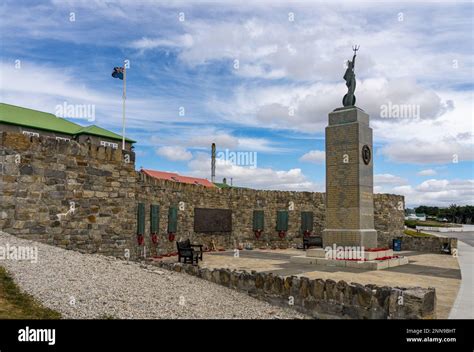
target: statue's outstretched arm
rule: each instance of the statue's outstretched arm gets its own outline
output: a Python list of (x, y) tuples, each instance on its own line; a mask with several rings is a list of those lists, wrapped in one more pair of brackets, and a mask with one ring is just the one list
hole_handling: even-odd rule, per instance
[(355, 65), (356, 54), (354, 54), (352, 62), (353, 66), (354, 69)]

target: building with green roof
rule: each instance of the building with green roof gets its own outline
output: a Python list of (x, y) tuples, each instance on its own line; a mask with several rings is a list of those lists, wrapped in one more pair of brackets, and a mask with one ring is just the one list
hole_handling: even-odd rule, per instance
[(243, 189), (249, 189), (246, 187), (242, 187), (230, 185), (227, 182), (226, 178), (223, 178), (223, 179), (222, 183), (217, 182), (213, 182), (214, 185), (219, 188), (224, 189), (228, 188)]
[[(122, 136), (113, 132), (95, 125), (84, 127), (63, 118), (58, 117), (53, 114), (30, 109), (4, 103), (0, 103), (0, 131), (14, 132), (32, 136), (43, 136), (67, 141), (71, 140), (75, 140), (80, 143), (89, 143), (94, 145), (110, 147), (117, 149), (121, 146)], [(125, 137), (125, 149), (130, 150), (135, 141)]]

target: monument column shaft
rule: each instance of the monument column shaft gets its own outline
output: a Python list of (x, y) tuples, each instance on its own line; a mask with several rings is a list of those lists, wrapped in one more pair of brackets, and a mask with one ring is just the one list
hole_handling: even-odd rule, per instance
[(372, 130), (369, 126), (369, 116), (359, 108), (353, 106), (337, 109), (329, 114), (329, 124), (326, 128), (326, 228), (323, 232), (323, 246), (363, 246), (367, 248), (377, 247), (377, 235), (374, 228), (373, 189)]

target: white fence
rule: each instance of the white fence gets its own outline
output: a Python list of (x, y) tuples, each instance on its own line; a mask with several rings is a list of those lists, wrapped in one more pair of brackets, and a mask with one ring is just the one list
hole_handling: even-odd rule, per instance
[[(446, 232), (457, 232), (470, 231), (474, 231), (474, 228), (470, 229), (466, 228), (464, 228), (465, 225), (462, 225), (462, 227), (438, 227), (420, 226), (416, 226), (416, 229), (419, 230), (424, 230), (428, 231), (439, 232), (443, 233)], [(473, 226), (471, 225), (467, 225), (468, 226)]]

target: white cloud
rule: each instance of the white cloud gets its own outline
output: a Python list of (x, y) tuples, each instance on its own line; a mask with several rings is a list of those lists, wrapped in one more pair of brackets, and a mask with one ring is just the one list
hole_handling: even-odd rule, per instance
[[(287, 20), (287, 2), (279, 2), (282, 6), (269, 6), (266, 1), (244, 6), (237, 2), (216, 1), (212, 11), (190, 2), (172, 1), (161, 4), (119, 0), (113, 4), (106, 1), (52, 1), (53, 5), (22, 6), (8, 2), (3, 9), (6, 14), (0, 25), (6, 50), (5, 61), (23, 53), (26, 58), (47, 60), (51, 57), (36, 51), (51, 41), (85, 44), (93, 37), (98, 54), (92, 65), (103, 68), (102, 49), (121, 42), (138, 51), (159, 50), (176, 55), (179, 62), (170, 61), (165, 70), (141, 72), (148, 80), (142, 89), (155, 95), (144, 94), (142, 99), (128, 98), (127, 115), (129, 125), (140, 130), (140, 145), (159, 147), (170, 145), (182, 148), (210, 149), (210, 144), (215, 141), (219, 148), (265, 152), (287, 151), (286, 146), (276, 141), (236, 133), (235, 126), (244, 125), (267, 129), (294, 130), (305, 133), (320, 133), (327, 123), (327, 113), (339, 106), (346, 89), (342, 77), (344, 60), (349, 59), (353, 42), (362, 43), (356, 63), (357, 85), (357, 104), (371, 115), (376, 150), (393, 162), (422, 164), (435, 163), (451, 163), (456, 154), (460, 162), (474, 160), (472, 126), (472, 91), (457, 87), (470, 87), (472, 47), (461, 44), (471, 42), (469, 8), (462, 4), (455, 6), (436, 5), (424, 6), (407, 4), (405, 21), (397, 21), (399, 5), (386, 3), (382, 6), (353, 2), (332, 6), (307, 1), (291, 7), (297, 17), (293, 23)], [(77, 66), (67, 68), (68, 60), (65, 56), (62, 67), (51, 68), (24, 60), (21, 70), (2, 64), (2, 101), (52, 112), (55, 105), (65, 102), (97, 105), (96, 113), (104, 127), (112, 126), (120, 132), (120, 89), (95, 86), (92, 69), (77, 75)], [(299, 168), (286, 171), (262, 169), (262, 180), (276, 186), (305, 189), (308, 181)], [(395, 186), (417, 198), (423, 188), (429, 195), (436, 186), (456, 192), (454, 184), (433, 182), (416, 187), (404, 184), (393, 175), (384, 174), (375, 179), (377, 190)], [(380, 107), (389, 102), (396, 104), (414, 104), (420, 107), (421, 118), (405, 119), (380, 119)], [(202, 91), (196, 104), (193, 92), (160, 91), (153, 85), (177, 82), (187, 83), (188, 76), (182, 63), (188, 66)], [(250, 184), (261, 176), (249, 170), (220, 167)], [(178, 117), (176, 111), (186, 97), (186, 117)], [(232, 81), (221, 77), (226, 64), (233, 71)], [(67, 15), (72, 8), (77, 11), (77, 22), (69, 23)], [(117, 20), (131, 31), (116, 32)], [(186, 12), (186, 21), (179, 22), (176, 15), (181, 11)], [(235, 59), (239, 60), (239, 69), (232, 68)], [(24, 47), (31, 48), (31, 55), (25, 52)], [(152, 67), (144, 60), (142, 67)]]
[(433, 176), (437, 174), (436, 170), (432, 169), (423, 169), (425, 170), (421, 170), (416, 174), (419, 176)]
[(374, 138), (384, 144), (378, 152), (394, 161), (402, 163), (423, 164), (435, 163), (440, 164), (450, 164), (457, 158), (459, 162), (474, 160), (474, 140), (472, 132), (473, 129), (470, 116), (472, 116), (472, 94), (468, 92), (453, 92), (443, 91), (438, 93), (446, 101), (454, 101), (454, 108), (445, 112), (445, 114), (433, 120), (414, 120), (400, 119), (391, 123), (380, 120), (371, 122), (374, 132)]
[(141, 144), (155, 146), (172, 145), (195, 149), (210, 151), (212, 143), (216, 143), (217, 151), (223, 151), (227, 149), (230, 151), (243, 151), (273, 153), (285, 153), (289, 149), (280, 145), (277, 141), (273, 141), (265, 138), (257, 137), (234, 136), (232, 130), (228, 129), (221, 129), (210, 126), (191, 125), (185, 126), (181, 125), (179, 126), (172, 126), (168, 129), (163, 129), (159, 130), (152, 136), (145, 140), (141, 139)]
[(433, 141), (429, 142), (415, 139), (408, 143), (400, 142), (392, 143), (382, 148), (380, 152), (392, 161), (399, 162), (417, 164), (445, 164), (454, 163), (462, 161), (469, 161), (474, 160), (474, 155), (472, 145), (467, 145), (454, 140), (449, 140)]
[[(225, 177), (228, 181), (233, 177), (233, 184), (239, 186), (260, 189), (289, 190), (300, 191), (323, 191), (322, 186), (312, 182), (302, 173), (301, 169), (297, 168), (288, 170), (276, 170), (269, 168), (252, 168), (235, 165), (220, 159), (216, 159), (216, 179), (220, 180)], [(203, 153), (198, 153), (195, 158), (188, 163), (191, 174), (198, 177), (209, 177), (210, 171), (210, 159), (208, 155)]]
[[(12, 64), (1, 63), (0, 68), (0, 82), (2, 89), (2, 100), (5, 93), (7, 96), (14, 95), (22, 97), (28, 96), (28, 99), (21, 99), (25, 101), (34, 100), (36, 96), (47, 97), (59, 97), (63, 99), (100, 104), (105, 104), (111, 97), (104, 94), (97, 90), (88, 88), (76, 81), (77, 71), (75, 74), (71, 69), (59, 70), (51, 67), (22, 62), (18, 69)], [(50, 105), (46, 111), (54, 111), (54, 105)], [(46, 106), (47, 103), (42, 105)]]
[[(341, 101), (346, 89), (342, 81), (338, 83), (328, 83), (320, 82), (312, 84), (304, 83), (281, 83), (262, 86), (252, 83), (243, 84), (235, 88), (232, 95), (224, 98), (211, 98), (208, 102), (208, 107), (220, 115), (222, 119), (231, 121), (235, 123), (259, 127), (268, 127), (280, 129), (289, 129), (304, 132), (321, 132), (327, 124), (328, 113), (342, 105)], [(425, 120), (433, 120), (454, 108), (446, 108), (453, 105), (453, 101), (446, 102), (433, 90), (421, 86), (412, 80), (408, 79), (389, 80), (385, 78), (373, 78), (364, 80), (358, 80), (357, 98), (360, 106), (369, 114), (372, 121), (379, 121), (379, 126), (389, 128), (405, 123), (418, 123)], [(382, 106), (390, 104), (419, 106), (419, 117), (408, 121), (400, 121), (401, 119), (386, 118), (380, 117)]]
[(307, 153), (306, 153), (298, 159), (303, 162), (308, 162), (312, 163), (321, 164), (325, 162), (325, 153), (324, 151), (316, 150), (312, 150)]
[(407, 180), (401, 177), (390, 174), (378, 174), (374, 175), (374, 184), (377, 186), (396, 185), (400, 185), (407, 184)]
[(143, 37), (140, 39), (132, 41), (127, 45), (131, 48), (138, 49), (143, 51), (160, 47), (187, 47), (192, 45), (193, 41), (192, 36), (187, 34), (183, 35), (172, 38), (174, 39), (151, 38)]
[[(283, 75), (287, 78), (301, 80), (319, 80), (341, 76), (342, 65), (350, 54), (350, 47), (354, 40), (363, 44), (357, 60), (357, 72), (362, 75), (372, 71), (373, 76), (388, 75), (395, 77), (413, 76), (418, 74), (428, 79), (452, 78), (461, 77), (469, 71), (467, 67), (459, 67), (454, 71), (452, 65), (441, 63), (452, 62), (452, 55), (439, 50), (432, 51), (426, 56), (426, 51), (433, 47), (433, 42), (448, 44), (460, 35), (454, 31), (444, 33), (443, 37), (433, 38), (431, 31), (420, 30), (421, 18), (432, 14), (425, 11), (411, 11), (410, 19), (400, 23), (397, 19), (398, 10), (388, 6), (377, 9), (387, 16), (383, 26), (367, 26), (371, 15), (380, 17), (380, 12), (372, 12), (370, 7), (364, 7), (364, 17), (350, 5), (333, 7), (314, 3), (312, 6), (294, 7), (295, 21), (291, 22), (282, 14), (273, 16), (264, 16), (258, 12), (262, 10), (268, 13), (270, 9), (259, 6), (247, 6), (236, 11), (247, 12), (246, 16), (227, 16), (223, 18), (216, 17), (211, 21), (196, 20), (183, 22), (183, 28), (193, 39), (191, 45), (182, 48), (179, 52), (179, 56), (182, 61), (192, 66), (210, 63), (216, 60), (229, 60), (229, 66), (236, 58), (242, 63), (235, 74), (263, 78), (273, 78), (268, 72), (278, 72), (277, 78)], [(469, 62), (469, 55), (455, 55), (459, 62)], [(451, 16), (463, 16), (460, 12), (452, 11)], [(469, 39), (467, 33), (461, 33), (464, 38)], [(444, 22), (436, 16), (435, 21)], [(439, 23), (441, 28), (448, 23)], [(449, 71), (449, 76), (443, 75)], [(392, 46), (395, 41), (398, 45)]]
[(416, 186), (406, 185), (393, 187), (391, 191), (393, 193), (404, 195), (407, 206), (411, 207), (421, 205), (426, 205), (446, 207), (454, 203), (460, 205), (472, 205), (474, 198), (474, 180), (458, 180), (436, 179), (430, 179)]
[(156, 151), (157, 154), (169, 160), (174, 161), (187, 161), (191, 159), (192, 157), (192, 153), (186, 150), (185, 148), (177, 146), (162, 146), (164, 147), (157, 148)]
[[(35, 64), (23, 61), (20, 69), (15, 69), (12, 64), (0, 63), (0, 85), (2, 89), (2, 102), (47, 112), (54, 113), (57, 105), (63, 105), (64, 101), (70, 104), (91, 104), (95, 106), (96, 124), (121, 134), (121, 106), (120, 94), (94, 88), (85, 81), (81, 81), (74, 70)], [(262, 152), (282, 152), (286, 149), (265, 138), (234, 137), (232, 131), (224, 130), (206, 124), (204, 128), (198, 125), (199, 119), (193, 117), (193, 124), (189, 123), (190, 118), (180, 117), (170, 122), (170, 110), (179, 105), (173, 103), (173, 98), (165, 98), (148, 97), (138, 98), (128, 97), (127, 102), (127, 132), (130, 126), (134, 128), (133, 135), (127, 133), (127, 135), (139, 141), (141, 147), (147, 146), (160, 147), (168, 145), (173, 145), (187, 148), (210, 149), (211, 142), (216, 142), (219, 149), (246, 150)], [(91, 124), (85, 120), (76, 120), (81, 124)], [(112, 84), (117, 83), (110, 78)], [(117, 92), (121, 92), (119, 84)]]
[[(83, 78), (78, 77), (77, 68), (52, 67), (28, 62), (21, 62), (21, 68), (17, 69), (11, 64), (0, 62), (0, 84), (2, 91), (2, 102), (55, 114), (56, 106), (65, 104), (95, 105), (96, 124), (106, 128), (115, 128), (119, 134), (121, 130), (121, 123), (122, 109), (120, 84), (116, 91), (95, 88)], [(152, 132), (156, 130), (157, 123), (162, 121), (169, 122), (170, 110), (172, 99), (166, 99), (147, 96), (141, 98), (127, 97), (127, 126)], [(183, 118), (182, 122), (188, 121)]]

